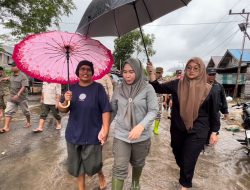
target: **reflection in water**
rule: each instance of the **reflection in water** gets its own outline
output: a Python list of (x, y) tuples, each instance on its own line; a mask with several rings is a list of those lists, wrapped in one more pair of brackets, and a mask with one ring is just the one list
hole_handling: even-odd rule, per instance
[[(21, 113), (11, 124), (12, 132), (0, 135), (0, 166), (1, 170), (0, 175), (0, 190), (69, 190), (76, 190), (75, 179), (69, 175), (66, 170), (66, 146), (64, 136), (64, 132), (67, 120), (67, 115), (63, 118), (62, 123), (64, 127), (61, 131), (55, 130), (55, 123), (48, 118), (47, 125), (43, 133), (33, 134), (30, 129), (26, 129), (22, 128), (25, 121)], [(198, 161), (194, 179), (194, 187), (191, 189), (200, 190), (247, 190), (250, 186), (250, 158), (245, 155), (243, 147), (236, 141), (238, 137), (226, 131), (222, 131), (220, 135), (220, 141), (216, 147), (207, 147), (200, 157)], [(169, 120), (163, 119), (160, 128), (160, 134), (157, 136), (152, 135), (152, 142), (151, 151), (147, 159), (146, 165), (142, 175), (141, 185), (143, 190), (176, 190), (179, 188), (178, 181), (178, 174), (179, 170), (176, 164), (170, 147)], [(113, 165), (112, 148), (112, 129), (107, 143), (103, 148), (104, 165), (103, 170), (108, 182), (108, 189), (111, 189), (112, 163)], [(87, 177), (87, 189), (91, 190), (98, 189), (98, 181), (97, 176)], [(32, 109), (32, 123), (34, 129), (36, 127), (39, 117), (39, 109)], [(131, 168), (129, 169), (130, 175), (126, 181), (124, 190), (129, 190), (131, 179)]]

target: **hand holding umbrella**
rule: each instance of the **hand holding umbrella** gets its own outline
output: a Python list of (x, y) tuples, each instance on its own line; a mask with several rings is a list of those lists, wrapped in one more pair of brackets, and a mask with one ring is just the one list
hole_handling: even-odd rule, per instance
[(62, 108), (66, 108), (70, 106), (70, 102), (72, 98), (72, 92), (71, 91), (67, 91), (64, 95), (64, 103), (63, 104), (59, 102), (60, 107)]
[(155, 71), (155, 70), (151, 62), (148, 62), (146, 68), (147, 71), (149, 75), (150, 81), (152, 81), (156, 80)]

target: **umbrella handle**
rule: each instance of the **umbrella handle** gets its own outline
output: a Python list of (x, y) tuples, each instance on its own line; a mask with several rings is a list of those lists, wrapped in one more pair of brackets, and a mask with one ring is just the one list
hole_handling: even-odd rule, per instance
[(70, 101), (67, 102), (69, 103), (65, 106), (60, 102), (59, 101), (59, 106), (62, 108), (68, 108), (70, 105)]

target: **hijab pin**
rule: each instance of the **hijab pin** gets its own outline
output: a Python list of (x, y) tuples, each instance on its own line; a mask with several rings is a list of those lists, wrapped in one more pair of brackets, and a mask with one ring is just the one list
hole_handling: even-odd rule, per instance
[(130, 104), (132, 102), (132, 98), (130, 98), (128, 100)]

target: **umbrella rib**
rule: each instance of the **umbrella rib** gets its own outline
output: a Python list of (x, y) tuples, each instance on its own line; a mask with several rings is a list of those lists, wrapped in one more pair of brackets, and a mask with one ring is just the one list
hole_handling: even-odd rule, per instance
[(113, 12), (114, 19), (115, 23), (116, 31), (117, 31), (118, 37), (120, 37), (120, 33), (117, 26), (116, 17), (116, 8)]
[[(60, 54), (62, 55), (58, 55), (52, 54), (55, 56), (51, 56), (48, 58), (53, 58), (62, 57), (60, 59), (64, 57), (64, 55)], [(47, 54), (51, 54), (49, 53), (44, 53)]]
[(187, 3), (183, 0), (179, 0), (183, 2), (183, 5), (184, 3), (186, 7), (187, 5)]
[(150, 14), (147, 6), (144, 0), (143, 1), (143, 3), (147, 12), (149, 18), (152, 23), (153, 20)]
[[(79, 43), (80, 45), (81, 46), (83, 45), (80, 43), (82, 40), (84, 43), (87, 37), (84, 39), (80, 38), (80, 39), (76, 41), (77, 46)], [(85, 44), (89, 45), (86, 43), (85, 43)]]
[(69, 42), (69, 46), (70, 45), (72, 40), (74, 36), (74, 35), (71, 35)]
[(137, 19), (137, 20), (139, 27), (141, 35), (144, 48), (144, 49), (148, 62), (150, 62), (149, 56), (147, 50), (144, 38), (143, 33), (142, 31), (140, 22), (139, 17), (137, 11), (137, 9), (134, 1), (133, 4), (134, 9)]
[[(60, 53), (63, 51), (61, 50), (65, 48), (58, 43), (57, 44), (57, 40), (56, 42), (52, 37), (52, 40), (60, 47), (56, 47), (55, 45), (49, 43), (45, 43), (49, 46), (51, 46), (49, 47), (48, 47), (43, 48), (51, 51), (60, 52)], [(51, 49), (49, 48), (51, 47)]]
[[(65, 44), (63, 42), (64, 46), (61, 46), (61, 44), (60, 44), (56, 40), (54, 40), (54, 38), (51, 38), (53, 42), (54, 41), (58, 46), (61, 47), (62, 49), (65, 49)], [(53, 47), (57, 48), (56, 46), (51, 45)], [(60, 35), (61, 36), (61, 35)], [(50, 45), (50, 44), (49, 44)]]
[(66, 44), (60, 32), (60, 36), (64, 46), (62, 47), (65, 48)]
[(60, 52), (59, 53), (63, 52), (59, 49), (55, 47), (53, 48), (45, 47), (44, 49), (51, 51), (54, 51), (56, 53)]
[[(54, 62), (57, 62), (63, 58), (64, 56), (65, 55), (61, 55), (60, 58), (59, 58)], [(53, 58), (59, 57), (59, 54), (58, 56), (54, 56)]]
[[(88, 54), (86, 52), (86, 50), (82, 49), (83, 50), (78, 50), (71, 53), (73, 54), (78, 53), (82, 55), (84, 54)], [(100, 53), (99, 52), (99, 54), (100, 54)]]
[[(74, 52), (82, 52), (86, 50), (91, 49), (90, 47), (87, 47), (75, 46), (78, 47), (75, 51), (74, 49)], [(92, 45), (92, 47), (98, 47), (98, 45)]]
[[(79, 55), (83, 56), (88, 55), (89, 56), (96, 61), (97, 61), (96, 57), (91, 55), (92, 54), (88, 54), (86, 51), (82, 51), (83, 53)], [(76, 54), (75, 53), (75, 52), (73, 52), (72, 53), (73, 58), (75, 56), (73, 55), (78, 55)], [(76, 52), (76, 53), (78, 53), (80, 52)]]

